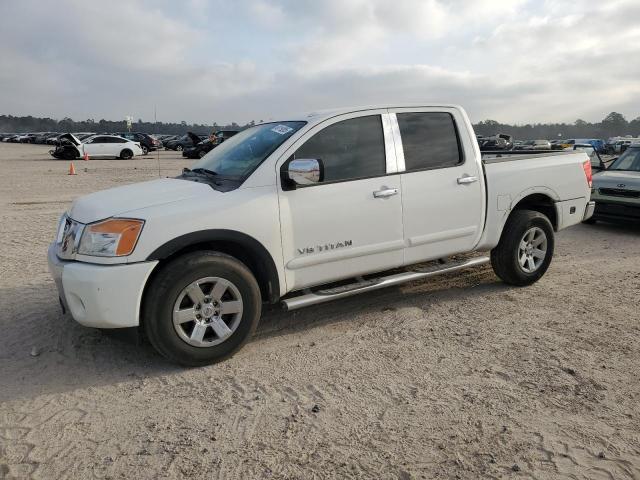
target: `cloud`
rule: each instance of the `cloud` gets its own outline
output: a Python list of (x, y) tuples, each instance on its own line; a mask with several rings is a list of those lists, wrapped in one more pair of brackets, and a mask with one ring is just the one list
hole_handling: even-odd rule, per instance
[(248, 0), (240, 2), (194, 0), (184, 3), (145, 0), (113, 1), (107, 5), (77, 0), (55, 1), (0, 2), (0, 56), (4, 59), (0, 77), (0, 104), (4, 113), (83, 118), (121, 118), (127, 114), (150, 119), (156, 106), (160, 119), (219, 123), (264, 119), (292, 112), (348, 105), (410, 101), (460, 103), (467, 107), (474, 121), (489, 118), (513, 122), (598, 120), (613, 109), (632, 117), (640, 115), (640, 62), (634, 61), (640, 51), (640, 6), (636, 0), (597, 1), (591, 0), (500, 1), (496, 0), (335, 0), (313, 1), (287, 0)]

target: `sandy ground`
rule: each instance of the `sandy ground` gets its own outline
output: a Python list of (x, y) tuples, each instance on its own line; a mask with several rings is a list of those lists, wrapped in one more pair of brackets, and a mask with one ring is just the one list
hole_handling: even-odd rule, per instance
[[(130, 161), (76, 161), (77, 177), (67, 176), (68, 162), (50, 159), (44, 146), (0, 144), (0, 328), (0, 477), (11, 478), (264, 478), (421, 478), (640, 479), (640, 228), (607, 225), (577, 226), (559, 234), (556, 256), (547, 275), (536, 285), (522, 289), (505, 286), (486, 268), (288, 313), (273, 308), (267, 311), (254, 339), (232, 359), (208, 368), (182, 369), (170, 364), (128, 332), (103, 332), (82, 327), (62, 315), (46, 264), (46, 251), (60, 214), (76, 196), (108, 187), (158, 177), (156, 157)], [(190, 162), (173, 153), (160, 153), (161, 175), (174, 175)]]

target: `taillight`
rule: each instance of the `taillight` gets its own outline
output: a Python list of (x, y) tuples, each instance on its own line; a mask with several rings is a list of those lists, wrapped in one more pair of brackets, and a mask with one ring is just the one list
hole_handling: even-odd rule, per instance
[(593, 176), (592, 171), (591, 164), (590, 160), (586, 160), (588, 161), (583, 162), (583, 168), (586, 178), (589, 187), (592, 187), (592, 180)]

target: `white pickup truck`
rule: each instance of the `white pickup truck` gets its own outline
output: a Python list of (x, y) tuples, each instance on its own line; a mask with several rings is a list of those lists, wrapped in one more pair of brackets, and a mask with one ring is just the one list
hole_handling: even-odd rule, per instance
[[(554, 247), (554, 232), (586, 220), (592, 215), (590, 161), (583, 152), (524, 155), (497, 154), (483, 160), (465, 110), (453, 105), (361, 107), (326, 111), (253, 126), (223, 143), (179, 176), (114, 188), (78, 198), (61, 218), (57, 235), (47, 254), (62, 306), (81, 324), (97, 328), (141, 327), (152, 345), (167, 358), (185, 365), (203, 365), (223, 359), (237, 351), (257, 328), (263, 302), (281, 302), (289, 310), (490, 262), (497, 275), (508, 284), (523, 286), (539, 280), (551, 263)], [(469, 252), (491, 252), (455, 261), (451, 256)], [(416, 265), (437, 259), (430, 267)]]

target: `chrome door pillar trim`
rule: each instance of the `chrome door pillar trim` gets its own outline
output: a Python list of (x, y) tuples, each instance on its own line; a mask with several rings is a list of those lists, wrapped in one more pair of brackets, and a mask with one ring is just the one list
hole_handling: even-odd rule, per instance
[(392, 123), (390, 119), (390, 115), (384, 112), (381, 116), (383, 131), (385, 148), (386, 168), (386, 174), (398, 173), (398, 167), (396, 159), (396, 154), (392, 129)]
[(396, 113), (388, 113), (392, 133), (396, 159), (397, 167), (397, 172), (405, 172), (406, 170), (405, 160), (403, 147), (401, 135), (397, 118)]

